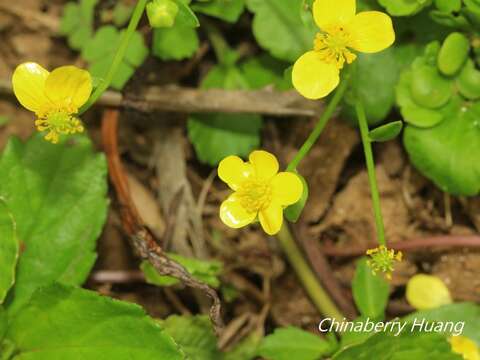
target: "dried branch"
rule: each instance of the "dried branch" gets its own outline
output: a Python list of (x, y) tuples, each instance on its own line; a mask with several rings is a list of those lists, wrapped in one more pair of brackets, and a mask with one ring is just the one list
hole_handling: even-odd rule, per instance
[[(186, 113), (224, 113), (263, 114), (277, 117), (296, 116), (317, 116), (323, 109), (322, 102), (307, 100), (294, 91), (281, 92), (269, 89), (247, 91), (241, 90), (224, 90), (218, 89), (202, 90), (190, 88), (170, 87), (153, 87), (148, 89), (137, 99), (125, 99), (121, 93), (113, 91), (106, 91), (96, 104), (104, 106), (129, 108), (144, 112), (160, 111)], [(0, 94), (7, 95), (12, 95), (12, 88), (10, 80), (0, 79)]]
[(200, 290), (206, 294), (212, 299), (213, 303), (210, 310), (210, 316), (217, 332), (222, 328), (222, 322), (220, 313), (221, 309), (221, 303), (216, 291), (205, 284), (193, 278), (184, 267), (175, 262), (168, 257), (156, 241), (153, 235), (144, 224), (132, 200), (129, 192), (127, 180), (122, 167), (118, 151), (117, 139), (118, 111), (109, 109), (104, 112), (102, 123), (102, 136), (105, 152), (107, 156), (110, 178), (116, 192), (117, 198), (120, 205), (120, 213), (124, 230), (128, 234), (130, 242), (132, 246), (141, 258), (150, 262), (160, 274), (175, 277), (187, 286)]
[[(460, 236), (452, 235), (450, 236), (442, 236), (422, 238), (389, 244), (389, 247), (398, 251), (410, 252), (411, 251), (421, 251), (427, 248), (480, 248), (480, 236)], [(367, 250), (371, 248), (375, 248), (378, 244), (373, 244), (369, 246), (353, 247), (346, 248), (328, 245), (321, 247), (323, 253), (332, 257), (354, 257), (364, 255)]]

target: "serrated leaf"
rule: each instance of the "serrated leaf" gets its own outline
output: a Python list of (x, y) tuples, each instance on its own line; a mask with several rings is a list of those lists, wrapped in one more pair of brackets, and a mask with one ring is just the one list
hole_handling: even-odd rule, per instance
[(477, 102), (468, 107), (461, 106), (457, 100), (457, 106), (451, 108), (441, 123), (436, 126), (424, 129), (413, 126), (406, 126), (404, 133), (404, 145), (414, 166), (425, 176), (433, 181), (440, 189), (453, 195), (466, 196), (473, 196), (478, 194), (480, 190), (480, 164), (477, 160), (480, 156), (480, 123), (478, 119), (480, 115), (480, 103)]
[(313, 46), (314, 37), (318, 29), (314, 23), (312, 16), (310, 14), (310, 23), (307, 27), (302, 19), (301, 13), (304, 5), (302, 0), (291, 0), (287, 1), (269, 0), (247, 0), (247, 5), (250, 11), (254, 13), (253, 28), (253, 32), (256, 39), (260, 46), (269, 51), (271, 55), (285, 61), (292, 62), (307, 51), (312, 50)]
[(197, 12), (216, 17), (225, 21), (232, 23), (236, 22), (240, 16), (243, 12), (245, 7), (245, 0), (211, 0), (207, 2), (198, 2), (192, 5), (192, 9)]
[(387, 305), (389, 296), (389, 283), (379, 275), (374, 275), (371, 268), (368, 266), (366, 258), (363, 258), (357, 262), (356, 270), (352, 284), (352, 290), (354, 299), (357, 306), (363, 316), (376, 319), (383, 318), (385, 309)]
[(217, 339), (214, 334), (210, 320), (205, 316), (182, 316), (172, 315), (165, 320), (161, 321), (161, 325), (167, 334), (171, 336), (190, 360), (222, 360), (222, 355), (217, 346)]
[(199, 46), (199, 40), (196, 29), (185, 26), (174, 25), (172, 28), (160, 28), (154, 29), (152, 47), (152, 54), (163, 60), (180, 60), (189, 58), (195, 54)]
[(9, 313), (14, 314), (25, 304), (36, 289), (55, 280), (67, 284), (81, 284), (90, 272), (96, 258), (95, 245), (106, 217), (107, 207), (106, 161), (103, 155), (94, 153), (89, 139), (85, 136), (74, 136), (56, 145), (46, 142), (39, 133), (24, 143), (15, 137), (9, 140), (0, 160), (0, 171), (2, 178), (0, 185), (0, 196), (5, 199), (16, 222), (18, 237), (22, 242), (25, 249), (19, 259), (15, 286), (9, 294), (7, 304)]
[[(209, 261), (184, 257), (177, 254), (168, 253), (167, 255), (173, 260), (180, 264), (195, 278), (215, 288), (218, 288), (220, 284), (220, 280), (218, 278), (222, 270), (222, 263), (213, 260)], [(167, 276), (160, 275), (149, 262), (144, 261), (141, 265), (141, 268), (145, 275), (147, 282), (159, 286), (169, 286), (180, 283), (177, 279)]]
[(350, 346), (333, 357), (334, 360), (365, 360), (378, 359), (381, 353), (381, 360), (407, 360), (411, 359), (420, 360), (462, 360), (462, 357), (457, 354), (452, 353), (450, 345), (444, 335), (435, 333), (427, 332), (405, 331), (396, 337), (394, 332), (380, 332), (370, 337), (363, 343), (359, 345)]
[(388, 49), (377, 54), (359, 54), (356, 64), (357, 68), (351, 79), (351, 84), (345, 97), (345, 101), (348, 106), (345, 110), (346, 115), (351, 119), (356, 121), (355, 104), (358, 97), (365, 106), (366, 115), (370, 125), (374, 125), (384, 120), (390, 112), (395, 102), (395, 86), (398, 81), (398, 67), (393, 49)]
[[(105, 76), (112, 63), (124, 32), (119, 32), (115, 27), (107, 25), (100, 28), (95, 35), (85, 46), (82, 51), (82, 57), (90, 63), (89, 69), (92, 76), (101, 78)], [(145, 45), (143, 37), (139, 32), (134, 32), (131, 38), (126, 51), (125, 56), (120, 65), (112, 81), (111, 87), (117, 90), (121, 90), (132, 76), (137, 68), (142, 64), (148, 55), (148, 49)]]
[[(233, 114), (195, 114), (190, 116), (187, 125), (188, 135), (195, 148), (197, 156), (201, 161), (212, 165), (216, 165), (224, 158), (230, 155), (235, 155), (246, 157), (251, 151), (259, 146), (260, 142), (260, 131), (263, 124), (261, 116), (257, 115)], [(242, 73), (236, 67), (230, 66), (215, 66), (208, 74), (203, 81), (201, 87), (205, 89), (212, 88), (237, 89), (248, 89), (248, 84)]]
[(77, 50), (81, 50), (86, 43), (90, 40), (93, 34), (93, 27), (94, 9), (98, 1), (99, 0), (80, 0), (79, 3), (70, 2), (65, 5), (60, 25), (60, 33), (63, 35), (68, 36), (68, 43), (71, 48)]
[(19, 245), (16, 233), (16, 226), (15, 221), (6, 203), (0, 197), (0, 275), (0, 304), (2, 304), (9, 290), (15, 282), (15, 272), (19, 254)]
[(11, 320), (6, 337), (16, 345), (17, 351), (16, 360), (47, 360), (58, 359), (81, 360), (89, 359), (144, 360), (158, 359), (167, 360), (185, 359), (172, 338), (166, 334), (156, 321), (146, 315), (143, 309), (137, 305), (98, 295), (97, 293), (69, 286), (56, 284), (36, 290), (31, 300), (16, 317)]
[(311, 333), (305, 331), (294, 327), (276, 329), (274, 333), (264, 338), (258, 350), (258, 355), (273, 360), (316, 360), (332, 351), (332, 345), (328, 342)]
[(303, 186), (303, 191), (300, 200), (296, 203), (287, 207), (284, 211), (284, 215), (289, 221), (294, 223), (297, 222), (305, 206), (308, 199), (309, 193), (309, 189), (307, 181), (304, 177), (297, 173), (295, 174), (301, 179)]
[(394, 121), (381, 126), (374, 129), (369, 132), (369, 137), (371, 141), (376, 142), (384, 142), (389, 141), (395, 138), (399, 135), (403, 128), (403, 121)]

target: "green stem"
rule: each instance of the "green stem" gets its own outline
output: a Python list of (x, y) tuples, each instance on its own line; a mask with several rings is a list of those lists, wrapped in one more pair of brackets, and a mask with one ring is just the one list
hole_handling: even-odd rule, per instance
[(371, 143), (369, 136), (369, 131), (368, 124), (363, 104), (362, 104), (361, 100), (357, 100), (355, 107), (359, 124), (363, 146), (366, 160), (369, 182), (376, 225), (377, 237), (379, 244), (386, 246), (385, 232), (384, 225), (380, 203), (380, 197), (378, 189), (375, 167)]
[(131, 38), (137, 27), (145, 9), (146, 5), (149, 0), (139, 0), (136, 5), (131, 18), (127, 29), (124, 33), (111, 65), (103, 81), (95, 90), (87, 102), (79, 111), (79, 115), (81, 115), (91, 107), (109, 87), (124, 57)]
[(340, 321), (345, 317), (342, 313), (332, 301), (321, 285), (309, 266), (306, 262), (304, 257), (297, 245), (287, 225), (284, 223), (280, 231), (276, 236), (291, 264), (307, 292), (317, 308), (324, 316)]
[(348, 87), (349, 78), (349, 74), (345, 73), (343, 78), (333, 97), (328, 104), (327, 107), (319, 119), (314, 129), (288, 166), (286, 171), (295, 171), (300, 162), (309, 152), (318, 139), (326, 125), (332, 116), (344, 95)]

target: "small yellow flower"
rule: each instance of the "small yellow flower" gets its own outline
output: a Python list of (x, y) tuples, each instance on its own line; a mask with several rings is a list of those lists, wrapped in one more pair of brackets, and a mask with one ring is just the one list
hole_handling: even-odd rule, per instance
[(448, 304), (452, 303), (450, 291), (441, 279), (435, 276), (423, 274), (417, 274), (409, 279), (406, 289), (406, 298), (410, 305), (419, 310), (436, 308)]
[(367, 250), (366, 254), (371, 257), (367, 262), (368, 266), (371, 268), (374, 274), (378, 272), (383, 273), (387, 279), (391, 279), (392, 272), (394, 271), (394, 265), (395, 261), (399, 262), (402, 261), (403, 256), (402, 252), (396, 253), (393, 249), (389, 249), (383, 245), (381, 245), (374, 249)]
[(283, 222), (283, 211), (286, 206), (296, 203), (301, 197), (303, 190), (303, 184), (298, 176), (290, 172), (278, 172), (279, 164), (275, 156), (265, 151), (253, 151), (249, 157), (249, 162), (245, 162), (237, 156), (229, 156), (221, 161), (218, 168), (218, 176), (234, 191), (220, 206), (220, 219), (228, 226), (234, 228), (240, 228), (252, 223), (258, 218), (265, 232), (271, 236), (279, 232)]
[(61, 134), (73, 134), (84, 130), (82, 123), (75, 115), (81, 106), (87, 102), (92, 90), (92, 82), (90, 74), (86, 71), (73, 66), (61, 66), (50, 73), (37, 63), (28, 62), (20, 65), (16, 68), (12, 77), (13, 90), (20, 103), (27, 109), (35, 113), (37, 117), (35, 124), (38, 130), (46, 132), (45, 139), (53, 143), (57, 143)]
[(480, 354), (479, 349), (476, 343), (468, 338), (463, 336), (452, 336), (449, 340), (453, 352), (457, 353), (463, 356), (464, 360), (480, 360)]
[(356, 14), (356, 0), (316, 0), (313, 5), (313, 14), (315, 22), (321, 30), (316, 36), (313, 50), (306, 53), (297, 60), (293, 68), (292, 81), (295, 88), (305, 97), (311, 99), (318, 99), (326, 96), (336, 88), (339, 83), (339, 73), (345, 63), (351, 64), (357, 57), (351, 50), (355, 50), (364, 53), (374, 53), (384, 50), (393, 44), (395, 37), (391, 18), (387, 14), (376, 11), (367, 11)]

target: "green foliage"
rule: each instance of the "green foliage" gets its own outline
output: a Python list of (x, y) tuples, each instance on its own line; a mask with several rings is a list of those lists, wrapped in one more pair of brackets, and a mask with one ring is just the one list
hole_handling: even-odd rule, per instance
[(15, 279), (15, 272), (19, 254), (19, 243), (16, 234), (16, 225), (13, 217), (5, 202), (0, 197), (0, 275), (1, 273), (0, 282), (0, 305), (4, 301), (6, 294), (14, 283)]
[(250, 360), (255, 359), (255, 355), (262, 338), (260, 335), (255, 332), (253, 332), (236, 345), (236, 346), (227, 353), (224, 354), (223, 360)]
[(98, 1), (99, 0), (80, 0), (79, 3), (70, 2), (65, 5), (63, 14), (60, 25), (60, 33), (63, 35), (68, 37), (68, 43), (71, 48), (77, 50), (81, 50), (84, 46), (93, 36), (93, 29), (94, 9)]
[[(404, 70), (397, 88), (397, 100), (404, 118), (408, 125), (404, 132), (404, 143), (413, 165), (441, 189), (452, 194), (470, 196), (476, 195), (480, 190), (480, 178), (475, 159), (478, 155), (476, 151), (480, 142), (478, 119), (480, 108), (480, 103), (471, 100), (477, 99), (480, 94), (480, 74), (471, 61), (465, 61), (464, 56), (457, 53), (450, 54), (450, 45), (442, 47), (442, 52), (438, 43), (431, 43), (425, 49), (425, 53), (414, 61), (410, 69)], [(447, 72), (455, 75), (447, 77), (438, 70), (440, 53), (442, 57), (460, 56), (460, 60), (454, 60), (455, 66), (448, 68)], [(463, 64), (461, 71), (457, 70), (459, 62)]]
[[(168, 256), (173, 260), (180, 264), (195, 278), (215, 288), (218, 288), (220, 284), (220, 280), (218, 278), (222, 271), (222, 264), (217, 261), (206, 261), (193, 258), (188, 258), (175, 254), (169, 253)], [(163, 286), (171, 286), (179, 283), (179, 281), (173, 277), (160, 275), (150, 263), (146, 261), (141, 263), (141, 268), (145, 275), (147, 282), (154, 285)]]
[[(7, 331), (8, 323), (7, 315), (2, 305), (0, 305), (0, 344), (1, 344), (6, 332)], [(1, 349), (1, 345), (0, 346), (0, 351)], [(1, 351), (0, 353), (1, 355)]]
[(133, 12), (134, 7), (131, 5), (126, 4), (120, 1), (118, 1), (113, 10), (113, 14), (112, 14), (114, 26), (120, 27), (124, 26), (129, 20)]
[(391, 122), (374, 129), (369, 132), (369, 137), (371, 141), (376, 142), (382, 142), (389, 141), (397, 137), (400, 133), (403, 128), (403, 121), (394, 121), (396, 122)]
[(416, 14), (424, 8), (430, 5), (432, 1), (430, 0), (377, 0), (391, 15), (396, 16), (408, 16)]
[(284, 74), (285, 70), (288, 66), (287, 64), (274, 58), (267, 54), (263, 54), (259, 56), (250, 58), (244, 62), (240, 64), (240, 68), (248, 84), (249, 88), (254, 89), (261, 89), (268, 86), (272, 86), (278, 90), (287, 90), (292, 88), (291, 81), (285, 78)]
[[(302, 0), (279, 1), (277, 0), (247, 0), (247, 6), (250, 11), (254, 13), (254, 18), (252, 28), (255, 37), (260, 46), (269, 51), (271, 55), (285, 61), (293, 62), (305, 52), (311, 50), (313, 47), (314, 36), (318, 29), (314, 23), (311, 13), (301, 14), (306, 11)], [(305, 18), (308, 18), (308, 24), (305, 24)]]
[(222, 355), (217, 346), (217, 339), (214, 333), (210, 320), (205, 316), (179, 316), (173, 315), (160, 322), (166, 333), (172, 337), (186, 355), (188, 359), (195, 360), (222, 360)]
[(363, 258), (357, 262), (357, 266), (354, 278), (352, 284), (352, 290), (354, 299), (357, 306), (363, 316), (375, 319), (383, 318), (385, 309), (387, 305), (389, 296), (389, 283), (379, 275), (374, 275), (370, 267), (368, 266), (366, 258)]
[(106, 189), (106, 164), (104, 156), (93, 152), (92, 145), (86, 136), (76, 136), (55, 145), (48, 143), (39, 134), (24, 143), (13, 137), (8, 143), (0, 160), (0, 171), (2, 178), (0, 185), (0, 195), (6, 202), (17, 226), (17, 234), (25, 249), (20, 257), (17, 268), (16, 283), (7, 300), (9, 314), (16, 313), (29, 299), (33, 292), (40, 287), (55, 281), (67, 284), (81, 284), (86, 278), (96, 259), (95, 244), (105, 220), (107, 208)]
[(438, 68), (445, 76), (453, 76), (462, 68), (466, 61), (470, 50), (470, 46), (468, 38), (464, 35), (455, 31), (449, 35), (445, 40), (439, 52), (437, 62)]
[(334, 356), (333, 360), (350, 360), (377, 359), (380, 353), (382, 360), (407, 360), (411, 359), (420, 360), (429, 360), (433, 359), (440, 360), (461, 360), (462, 356), (452, 353), (450, 345), (444, 336), (434, 333), (406, 331), (397, 336), (392, 332), (380, 332), (368, 338), (364, 343), (348, 347)]
[(149, 318), (139, 306), (101, 296), (94, 292), (63, 285), (56, 284), (36, 290), (29, 303), (9, 322), (6, 338), (16, 345), (16, 359), (42, 360), (61, 359), (77, 360), (84, 359), (128, 359), (149, 360), (155, 358), (165, 360), (179, 360), (185, 358), (174, 342), (153, 319)]
[(212, 16), (231, 23), (235, 23), (243, 12), (245, 7), (245, 0), (211, 0), (207, 2), (198, 2), (192, 5), (192, 9), (197, 12)]
[(373, 125), (378, 123), (385, 119), (390, 112), (395, 102), (395, 93), (394, 88), (398, 80), (398, 73), (396, 60), (392, 49), (388, 49), (378, 54), (359, 54), (354, 66), (356, 67), (351, 79), (351, 84), (345, 97), (345, 101), (348, 106), (345, 110), (345, 114), (356, 121), (356, 116), (354, 108), (357, 97), (363, 102), (369, 124)]
[(420, 320), (443, 322), (466, 323), (461, 334), (474, 341), (480, 346), (480, 306), (473, 303), (457, 303), (446, 305), (433, 309), (418, 311), (411, 314), (402, 319), (402, 321), (409, 322), (413, 322), (415, 318)]
[(274, 333), (264, 338), (258, 349), (258, 355), (273, 360), (315, 360), (334, 351), (332, 344), (324, 340), (313, 334), (294, 327), (289, 327), (276, 329)]
[(153, 55), (163, 60), (180, 60), (191, 57), (197, 50), (199, 46), (199, 41), (197, 33), (194, 28), (187, 26), (176, 25), (170, 28), (155, 29), (153, 37), (152, 50)]
[(295, 172), (302, 182), (303, 186), (303, 190), (301, 198), (298, 202), (287, 207), (284, 211), (284, 215), (289, 221), (294, 223), (298, 221), (305, 206), (309, 196), (309, 189), (308, 184), (305, 178), (299, 174)]
[[(86, 44), (82, 51), (82, 57), (90, 63), (89, 70), (93, 76), (101, 78), (105, 76), (109, 69), (122, 38), (123, 32), (118, 31), (115, 27), (106, 25), (102, 27), (96, 32), (94, 37)], [(120, 65), (112, 81), (111, 85), (114, 89), (121, 90), (133, 75), (135, 71), (144, 61), (148, 54), (148, 49), (145, 45), (143, 37), (139, 32), (134, 32), (131, 38), (126, 51), (125, 56)]]
[[(212, 165), (216, 165), (225, 157), (231, 155), (236, 155), (245, 157), (260, 144), (260, 131), (262, 127), (262, 118), (258, 115), (232, 114), (223, 114), (198, 114), (190, 116), (188, 122), (188, 135), (195, 148), (198, 157), (201, 161)], [(221, 88), (229, 90), (238, 89), (248, 89), (249, 85), (241, 70), (234, 65), (217, 65), (211, 69), (202, 82), (201, 88), (206, 89), (217, 88)]]

